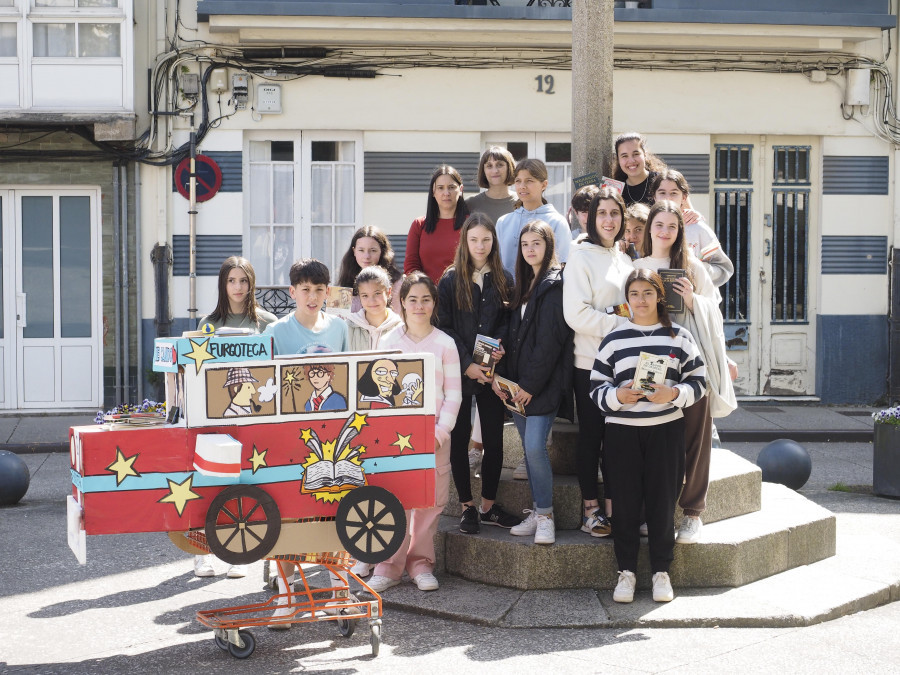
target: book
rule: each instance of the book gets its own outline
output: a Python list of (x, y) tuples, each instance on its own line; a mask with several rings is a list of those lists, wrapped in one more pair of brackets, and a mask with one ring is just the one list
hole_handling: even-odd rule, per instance
[(676, 292), (674, 288), (674, 282), (681, 278), (686, 276), (685, 269), (659, 269), (658, 273), (663, 282), (666, 299), (666, 303), (667, 309), (671, 312), (684, 312), (684, 298)]
[(504, 404), (510, 411), (526, 416), (525, 409), (521, 402), (514, 403), (509, 400), (519, 392), (520, 388), (518, 384), (508, 379), (498, 375), (494, 378), (498, 386), (503, 392), (507, 394), (508, 399), (504, 400)]
[(655, 390), (649, 385), (656, 384), (664, 384), (666, 379), (666, 374), (672, 359), (667, 356), (662, 356), (645, 352), (641, 352), (639, 356), (639, 360), (635, 370), (633, 381), (631, 389), (641, 391), (648, 394), (652, 394)]
[(333, 314), (345, 318), (349, 316), (351, 312), (353, 289), (349, 287), (333, 286), (329, 286), (324, 309), (326, 313)]
[(302, 493), (322, 492), (339, 492), (349, 488), (365, 486), (365, 478), (362, 468), (351, 461), (352, 457), (348, 457), (337, 461), (322, 459), (311, 464), (304, 471), (301, 490)]
[(499, 348), (500, 344), (499, 340), (491, 337), (477, 334), (473, 354), (473, 362), (480, 366), (487, 367), (487, 377), (493, 377), (496, 361), (493, 356), (493, 351)]
[(600, 180), (599, 176), (595, 171), (581, 176), (573, 178), (574, 191), (576, 191), (588, 185), (600, 185)]
[(224, 326), (215, 330), (215, 335), (220, 337), (235, 336), (244, 336), (254, 334), (250, 328), (244, 327), (245, 328), (227, 327)]
[(624, 191), (625, 182), (604, 176), (601, 183), (600, 187), (610, 187), (617, 190), (620, 194)]
[(605, 308), (605, 313), (624, 317), (629, 319), (633, 319), (633, 313), (629, 304), (627, 303), (621, 303), (621, 304), (610, 306)]

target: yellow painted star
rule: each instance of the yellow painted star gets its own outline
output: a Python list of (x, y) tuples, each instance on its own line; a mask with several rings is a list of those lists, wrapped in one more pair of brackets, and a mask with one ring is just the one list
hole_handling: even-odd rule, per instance
[(185, 354), (185, 358), (190, 358), (195, 361), (196, 371), (198, 373), (204, 361), (215, 358), (208, 352), (209, 343), (209, 339), (202, 340), (198, 342), (190, 338), (190, 342), (192, 346), (192, 351)]
[(361, 415), (357, 413), (354, 413), (354, 418), (349, 426), (355, 428), (357, 432), (361, 431), (362, 427), (367, 425), (366, 419), (366, 415)]
[(308, 428), (302, 430), (300, 437), (303, 442), (307, 443), (311, 440), (312, 436), (312, 431)]
[(295, 379), (295, 376), (294, 371), (288, 369), (283, 377), (284, 381), (289, 383), (293, 383)]
[(398, 440), (390, 445), (394, 446), (398, 446), (399, 450), (402, 454), (403, 449), (408, 449), (413, 450), (412, 446), (410, 442), (411, 434), (405, 436), (397, 432)]
[(140, 477), (140, 473), (136, 471), (133, 465), (139, 454), (126, 458), (117, 446), (116, 455), (116, 460), (105, 469), (116, 474), (116, 478), (117, 486), (121, 484), (127, 476), (131, 476)]
[(159, 503), (173, 503), (179, 516), (183, 514), (184, 509), (187, 502), (193, 500), (202, 498), (200, 495), (192, 491), (192, 484), (193, 474), (191, 474), (180, 484), (170, 479), (167, 479), (170, 492), (165, 496), (159, 500)]
[(252, 472), (254, 475), (260, 467), (267, 467), (266, 456), (268, 450), (265, 450), (260, 453), (254, 444), (253, 449), (253, 454), (249, 460), (252, 466)]

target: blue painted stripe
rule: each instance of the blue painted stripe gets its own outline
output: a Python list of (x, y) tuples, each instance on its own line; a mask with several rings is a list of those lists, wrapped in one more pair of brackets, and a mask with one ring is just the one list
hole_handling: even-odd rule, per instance
[[(302, 466), (296, 465), (266, 467), (259, 469), (255, 474), (250, 470), (242, 470), (240, 477), (220, 477), (203, 475), (199, 471), (185, 472), (151, 473), (126, 477), (122, 483), (116, 486), (116, 475), (82, 476), (72, 469), (72, 481), (82, 493), (168, 489), (168, 479), (180, 484), (193, 474), (192, 487), (197, 488), (230, 486), (236, 484), (264, 485), (301, 480), (304, 470)], [(373, 458), (362, 462), (364, 472), (368, 475), (383, 473), (394, 473), (435, 468), (434, 454), (415, 454), (413, 455)]]

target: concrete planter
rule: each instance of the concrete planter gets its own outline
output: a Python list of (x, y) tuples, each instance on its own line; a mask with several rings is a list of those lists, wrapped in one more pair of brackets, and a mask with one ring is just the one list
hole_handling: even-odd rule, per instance
[(889, 497), (900, 498), (900, 426), (891, 424), (875, 423), (874, 428), (873, 474), (873, 491), (876, 495)]

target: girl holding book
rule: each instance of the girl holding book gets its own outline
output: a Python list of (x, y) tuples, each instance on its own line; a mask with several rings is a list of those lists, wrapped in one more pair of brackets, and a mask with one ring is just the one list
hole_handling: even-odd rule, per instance
[[(255, 272), (251, 263), (243, 257), (232, 256), (223, 261), (218, 276), (218, 302), (213, 312), (201, 318), (198, 323), (198, 329), (206, 324), (211, 324), (216, 329), (225, 327), (234, 328), (243, 328), (254, 334), (263, 332), (267, 325), (276, 321), (276, 317), (258, 306), (255, 295)], [(194, 556), (194, 576), (203, 577), (215, 576), (215, 571), (212, 564), (216, 559), (213, 554)], [(232, 565), (225, 575), (230, 578), (240, 578), (246, 576), (245, 565)]]
[[(684, 468), (685, 424), (682, 411), (704, 397), (706, 368), (691, 335), (682, 327), (672, 323), (666, 309), (665, 292), (659, 275), (648, 269), (636, 269), (627, 277), (625, 293), (634, 317), (608, 334), (601, 343), (591, 375), (591, 397), (606, 416), (606, 457), (608, 474), (615, 485), (615, 507), (613, 513), (613, 542), (619, 570), (613, 601), (627, 603), (633, 600), (640, 538), (641, 508), (645, 507), (654, 601), (669, 602), (674, 597), (668, 573), (674, 550), (673, 517)], [(638, 372), (644, 353), (665, 361), (662, 383), (649, 385), (645, 391), (631, 387)]]
[(521, 520), (505, 511), (495, 501), (502, 467), (504, 406), (500, 399), (491, 392), (492, 368), (473, 362), (473, 352), (479, 334), (500, 340), (502, 345), (494, 354), (495, 359), (503, 355), (502, 341), (506, 334), (508, 319), (507, 303), (509, 299), (512, 283), (511, 275), (504, 270), (500, 258), (495, 228), (491, 220), (480, 212), (468, 217), (462, 227), (453, 265), (446, 271), (439, 284), (439, 327), (454, 339), (458, 349), (462, 373), (462, 411), (469, 411), (474, 396), (479, 413), (484, 449), (481, 473), (482, 483), (481, 508), (476, 507), (472, 497), (468, 449), (471, 432), (471, 417), (465, 413), (458, 416), (450, 438), (450, 461), (454, 481), (463, 511), (459, 531), (469, 534), (479, 533), (481, 524), (511, 528)]
[(391, 279), (383, 268), (374, 265), (365, 268), (359, 272), (354, 283), (354, 296), (360, 299), (362, 308), (347, 317), (349, 351), (360, 351), (378, 349), (384, 336), (402, 323), (401, 317), (390, 309), (391, 299)]
[[(437, 591), (439, 584), (433, 573), (435, 558), (434, 538), (441, 513), (449, 498), (450, 468), (450, 434), (456, 423), (462, 397), (459, 355), (455, 341), (436, 327), (438, 291), (433, 281), (421, 272), (413, 272), (405, 278), (400, 293), (403, 324), (384, 339), (384, 348), (401, 349), (404, 353), (429, 352), (435, 355), (435, 507), (407, 511), (407, 534), (399, 550), (392, 557), (376, 566), (369, 586), (378, 593), (399, 583), (404, 570), (421, 591)], [(359, 563), (351, 570), (357, 573), (357, 566), (367, 564)]]
[(510, 533), (519, 536), (534, 536), (534, 544), (552, 544), (555, 540), (552, 470), (546, 446), (551, 428), (564, 395), (570, 389), (573, 360), (572, 331), (565, 322), (563, 312), (563, 287), (562, 270), (555, 256), (554, 235), (550, 226), (539, 220), (532, 220), (523, 227), (519, 237), (520, 254), (516, 262), (516, 279), (512, 300), (506, 353), (498, 368), (519, 386), (518, 390), (511, 399), (500, 389), (496, 377), (493, 383), (494, 392), (502, 399), (524, 407), (524, 415), (514, 412), (513, 419), (521, 438), (525, 453), (526, 469), (534, 505), (523, 522), (511, 528)]
[(574, 356), (573, 387), (579, 426), (576, 460), (579, 483), (583, 500), (582, 531), (597, 537), (609, 536), (611, 528), (608, 518), (612, 508), (611, 493), (613, 487), (604, 469), (605, 508), (600, 508), (597, 487), (598, 465), (604, 466), (601, 459), (605, 426), (602, 412), (590, 399), (590, 374), (600, 341), (624, 319), (610, 312), (610, 308), (623, 303), (625, 279), (633, 269), (631, 258), (619, 249), (618, 242), (623, 236), (625, 207), (621, 196), (615, 188), (603, 187), (591, 200), (588, 215), (587, 239), (574, 249), (565, 271), (565, 283), (563, 287), (563, 305), (565, 321), (574, 330)]
[(460, 240), (460, 230), (469, 213), (463, 194), (463, 181), (458, 171), (449, 165), (441, 165), (433, 172), (430, 183), (425, 217), (414, 220), (407, 235), (407, 244), (403, 270), (407, 274), (417, 270), (422, 271), (432, 279), (439, 279), (447, 267), (452, 263), (455, 251)]
[[(382, 231), (374, 226), (363, 226), (355, 232), (341, 262), (337, 285), (343, 287), (354, 287), (357, 276), (362, 269), (374, 265), (380, 266), (387, 271), (391, 281), (391, 309), (395, 312), (400, 312), (399, 291), (403, 275), (394, 263), (395, 254), (389, 241)], [(351, 305), (351, 312), (358, 312), (362, 305), (355, 287)]]
[(700, 540), (702, 524), (700, 517), (704, 509), (709, 480), (709, 467), (712, 444), (712, 417), (725, 416), (737, 407), (725, 350), (723, 321), (719, 306), (721, 298), (703, 263), (689, 252), (680, 207), (675, 202), (664, 200), (656, 202), (650, 211), (643, 249), (647, 256), (634, 262), (635, 269), (647, 269), (657, 272), (664, 269), (683, 270), (684, 275), (672, 283), (672, 292), (682, 297), (683, 309), (672, 314), (672, 318), (691, 333), (707, 366), (708, 390), (710, 394), (684, 409), (686, 444), (685, 485), (678, 501), (685, 513), (677, 535), (679, 543), (694, 543)]

